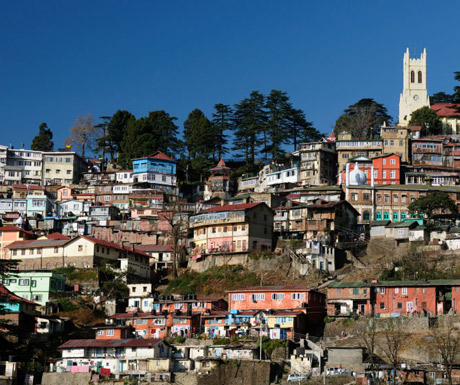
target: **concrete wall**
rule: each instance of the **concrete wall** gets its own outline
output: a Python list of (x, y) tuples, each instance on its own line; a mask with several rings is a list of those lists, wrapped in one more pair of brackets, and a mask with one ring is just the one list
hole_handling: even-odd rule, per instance
[(69, 385), (89, 385), (91, 378), (91, 373), (43, 373), (42, 381), (42, 385), (60, 385), (64, 384)]

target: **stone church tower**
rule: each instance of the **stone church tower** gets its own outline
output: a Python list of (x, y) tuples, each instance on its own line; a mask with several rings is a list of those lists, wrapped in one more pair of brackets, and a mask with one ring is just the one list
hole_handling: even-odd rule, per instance
[(411, 59), (409, 55), (409, 50), (407, 47), (403, 60), (403, 92), (400, 96), (399, 111), (399, 126), (407, 126), (410, 120), (412, 112), (430, 104), (427, 92), (427, 80), (426, 50), (425, 48), (419, 59)]

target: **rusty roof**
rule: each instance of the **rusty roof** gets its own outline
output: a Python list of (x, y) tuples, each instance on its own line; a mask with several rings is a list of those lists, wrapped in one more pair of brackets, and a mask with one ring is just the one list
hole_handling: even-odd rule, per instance
[(153, 347), (160, 343), (164, 341), (163, 339), (140, 339), (133, 338), (129, 339), (110, 339), (106, 340), (100, 339), (90, 339), (70, 340), (59, 346), (59, 349), (80, 348), (90, 348), (94, 347), (98, 348), (135, 347)]

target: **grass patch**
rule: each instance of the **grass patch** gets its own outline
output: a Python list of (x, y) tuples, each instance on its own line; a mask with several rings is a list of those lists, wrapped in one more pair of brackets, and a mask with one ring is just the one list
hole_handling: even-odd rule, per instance
[(82, 282), (97, 281), (97, 269), (84, 269), (76, 268), (73, 266), (68, 266), (66, 267), (62, 267), (54, 269), (54, 271), (65, 275), (68, 282), (69, 281), (77, 281)]
[(249, 254), (249, 258), (253, 259), (254, 260), (259, 260), (261, 259), (266, 260), (271, 259), (275, 256), (273, 252), (271, 251), (265, 250), (263, 251), (254, 251)]
[(178, 294), (203, 294), (207, 295), (212, 294), (221, 294), (227, 290), (231, 290), (248, 286), (254, 286), (258, 284), (259, 280), (256, 274), (245, 270), (242, 266), (236, 265), (226, 265), (222, 266), (214, 266), (202, 273), (192, 272), (187, 272), (169, 283), (164, 293), (169, 294), (173, 293)]

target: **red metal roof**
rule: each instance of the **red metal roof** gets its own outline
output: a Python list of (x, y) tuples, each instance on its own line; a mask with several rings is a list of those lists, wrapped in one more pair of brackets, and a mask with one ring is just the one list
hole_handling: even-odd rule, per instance
[(174, 161), (174, 159), (173, 158), (168, 156), (160, 151), (158, 151), (148, 156), (148, 158), (152, 158), (165, 160)]
[(210, 171), (221, 170), (231, 170), (230, 168), (226, 166), (225, 161), (222, 159), (221, 158), (216, 167), (211, 168)]
[(279, 291), (310, 291), (311, 289), (305, 286), (299, 285), (281, 285), (277, 286), (255, 286), (227, 291), (227, 293), (240, 292), (245, 292), (264, 291), (268, 291), (272, 292)]
[(71, 238), (64, 235), (60, 233), (56, 232), (46, 235), (47, 240), (48, 239), (53, 239), (66, 240), (70, 240)]
[(252, 203), (246, 203), (231, 205), (226, 205), (210, 208), (203, 211), (201, 213), (215, 212), (228, 211), (233, 211), (250, 209), (259, 205), (263, 204), (263, 202), (256, 202)]
[(12, 292), (7, 289), (3, 284), (0, 284), (0, 295), (1, 301), (5, 303), (10, 302), (22, 302), (30, 304), (37, 306), (39, 306), (39, 305), (33, 302), (18, 296)]
[(110, 242), (92, 237), (87, 236), (83, 235), (80, 235), (80, 237), (85, 239), (98, 245), (108, 247), (114, 248), (119, 250), (126, 251), (134, 252), (136, 253), (150, 258), (151, 257), (149, 254), (145, 253), (142, 251), (135, 249), (123, 247), (120, 245), (116, 243)]
[(438, 103), (430, 106), (431, 109), (435, 111), (438, 116), (460, 116), (460, 112), (457, 111), (456, 108), (460, 108), (460, 104), (442, 103)]
[(114, 347), (154, 347), (159, 343), (165, 341), (162, 339), (140, 339), (133, 338), (129, 339), (116, 339), (110, 340), (96, 339), (92, 339), (70, 340), (59, 346), (60, 349), (76, 348), (95, 347)]
[(31, 234), (33, 235), (34, 233), (30, 231), (27, 231), (23, 229), (16, 226), (10, 225), (8, 226), (0, 227), (0, 231), (5, 232), (17, 232), (17, 231), (26, 233)]

